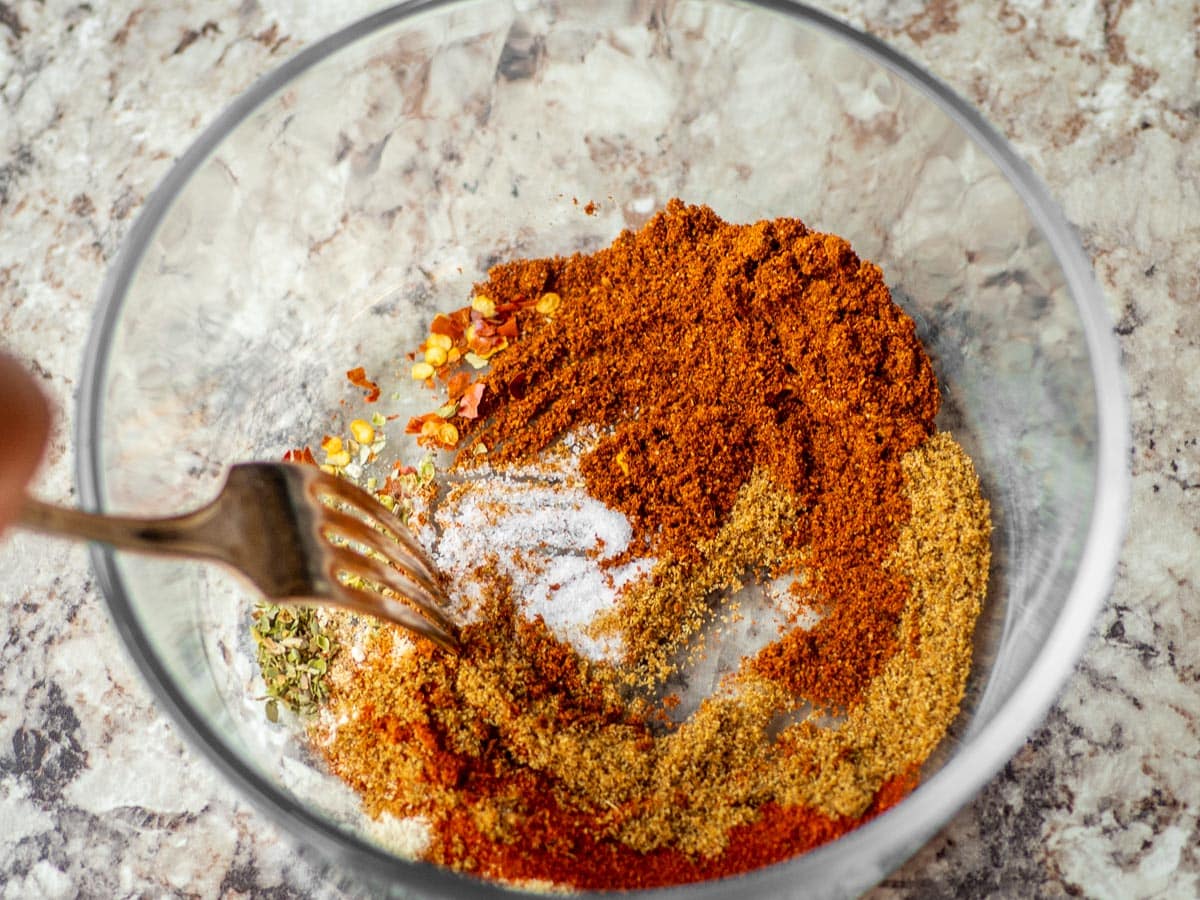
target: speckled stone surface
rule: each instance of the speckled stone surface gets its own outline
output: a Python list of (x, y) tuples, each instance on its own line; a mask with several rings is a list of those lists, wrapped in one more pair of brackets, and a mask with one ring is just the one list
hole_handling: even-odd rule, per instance
[[(978, 107), (1043, 178), (1080, 234), (1110, 305), (1127, 370), (1134, 419), (1131, 525), (1113, 595), (1095, 624), (1086, 653), (1044, 724), (978, 798), (871, 897), (1195, 897), (1200, 890), (1200, 639), (1197, 427), (1200, 422), (1200, 133), (1200, 9), (1194, 4), (1075, 3), (842, 0), (824, 8), (883, 38), (925, 65)], [(168, 10), (127, 0), (98, 4), (0, 1), (0, 343), (37, 373), (59, 410), (58, 429), (36, 489), (46, 499), (73, 503), (73, 401), (86, 337), (100, 283), (144, 198), (200, 130), (247, 85), (311, 41), (371, 10), (370, 3), (178, 2)], [(16, 534), (0, 545), (0, 893), (5, 897), (223, 896), (340, 897), (355, 893), (294, 856), (288, 839), (233, 791), (159, 713), (111, 627), (83, 548)]]

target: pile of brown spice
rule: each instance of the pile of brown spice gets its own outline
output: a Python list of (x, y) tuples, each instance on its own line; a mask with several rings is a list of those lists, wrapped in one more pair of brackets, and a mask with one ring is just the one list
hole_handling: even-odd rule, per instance
[[(517, 463), (534, 457), (573, 430), (595, 425), (604, 433), (580, 464), (590, 494), (629, 518), (639, 550), (685, 570), (699, 559), (699, 547), (725, 527), (741, 487), (760, 468), (804, 511), (783, 541), (804, 556), (812, 579), (803, 602), (818, 607), (823, 617), (815, 629), (795, 631), (761, 655), (757, 670), (817, 704), (853, 703), (895, 649), (895, 628), (908, 591), (882, 564), (908, 511), (901, 490), (900, 457), (931, 434), (940, 399), (936, 379), (910, 318), (893, 303), (879, 268), (858, 258), (844, 240), (787, 219), (742, 226), (724, 223), (710, 209), (673, 202), (637, 232), (623, 232), (610, 247), (593, 254), (496, 266), (477, 294), (498, 305), (515, 306), (520, 339), (493, 359), (477, 417), (459, 423), (468, 443), (459, 465)], [(644, 664), (661, 673), (665, 660), (636, 628), (628, 628), (631, 668)], [(529, 305), (548, 293), (562, 299), (551, 317), (539, 316)], [(629, 594), (613, 621), (638, 622), (637, 593)]]
[[(572, 439), (586, 492), (629, 519), (634, 539), (604, 566), (649, 557), (654, 564), (590, 624), (594, 633), (621, 637), (620, 661), (589, 659), (530, 615), (497, 565), (482, 560), (469, 579), (479, 597), (458, 657), (380, 627), (356, 657), (342, 653), (329, 673), (330, 703), (310, 734), (333, 771), (360, 793), (369, 815), (419, 819), (429, 826), (427, 858), (492, 879), (590, 889), (648, 888), (720, 877), (779, 861), (838, 837), (901, 799), (957, 714), (970, 668), (972, 632), (986, 589), (991, 521), (970, 461), (949, 435), (935, 432), (938, 386), (910, 319), (893, 303), (878, 267), (858, 259), (844, 240), (787, 219), (742, 226), (724, 223), (710, 209), (671, 202), (662, 213), (597, 253), (495, 266), (467, 308), (437, 319), (413, 375), (448, 390), (449, 403), (409, 425), (423, 442), (457, 449), (456, 466), (468, 478), (546, 460)], [(739, 586), (791, 576), (781, 633), (731, 675), (683, 722), (671, 723), (663, 684), (690, 660), (686, 651)]]

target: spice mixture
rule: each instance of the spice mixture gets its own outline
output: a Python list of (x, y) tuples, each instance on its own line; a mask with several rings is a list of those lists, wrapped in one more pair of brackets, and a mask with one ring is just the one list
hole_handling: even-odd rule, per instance
[[(726, 876), (780, 861), (835, 838), (903, 799), (958, 712), (971, 662), (972, 633), (986, 590), (991, 522), (971, 462), (952, 438), (934, 427), (940, 397), (930, 361), (874, 265), (859, 259), (844, 240), (788, 219), (732, 226), (706, 208), (672, 201), (662, 213), (595, 254), (514, 262), (494, 267), (467, 307), (433, 320), (428, 338), (412, 356), (411, 376), (446, 396), (442, 407), (407, 424), (420, 445), (452, 452), (448, 487), (425, 465), (367, 485), (407, 512), (448, 573), (464, 620), (462, 655), (449, 654), (394, 629), (334, 616), (325, 643), (356, 650), (333, 654), (317, 690), (300, 695), (321, 710), (308, 724), (312, 744), (376, 819), (423, 821), (425, 858), (478, 875), (516, 884), (595, 889), (651, 888)], [(341, 472), (370, 459), (354, 437), (325, 440), (326, 464)], [(731, 647), (747, 650), (703, 680), (696, 673)], [(352, 382), (379, 390), (357, 369)]]

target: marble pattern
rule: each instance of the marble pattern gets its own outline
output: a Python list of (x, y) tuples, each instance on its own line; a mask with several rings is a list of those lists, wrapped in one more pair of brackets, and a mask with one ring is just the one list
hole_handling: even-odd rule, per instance
[[(1094, 625), (1087, 652), (1044, 724), (985, 790), (913, 859), (874, 890), (872, 898), (983, 896), (1194, 897), (1200, 888), (1200, 639), (1197, 423), (1200, 418), (1200, 309), (1194, 302), (1200, 283), (1200, 8), (1194, 3), (1135, 5), (1128, 0), (961, 2), (954, 0), (830, 0), (820, 5), (911, 54), (976, 105), (1043, 177), (1079, 233), (1111, 306), (1132, 396), (1134, 484), (1130, 528), (1113, 596)], [(247, 85), (307, 43), (371, 10), (373, 3), (308, 4), (271, 0), (175, 2), (168, 9), (127, 0), (104, 4), (0, 0), (0, 345), (25, 361), (58, 405), (59, 421), (37, 491), (49, 500), (73, 502), (73, 399), (95, 298), (105, 272), (142, 201), (200, 129)], [(231, 789), (158, 712), (110, 625), (83, 549), (15, 533), (0, 546), (0, 896), (347, 897), (356, 892), (293, 852), (289, 840)]]

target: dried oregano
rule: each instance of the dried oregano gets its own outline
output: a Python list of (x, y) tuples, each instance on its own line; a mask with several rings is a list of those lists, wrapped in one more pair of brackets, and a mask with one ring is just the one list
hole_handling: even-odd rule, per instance
[(257, 604), (252, 614), (251, 632), (256, 646), (256, 656), (264, 681), (268, 698), (266, 709), (268, 720), (277, 721), (279, 702), (296, 714), (311, 715), (326, 700), (328, 690), (325, 678), (329, 662), (340, 649), (327, 633), (316, 610), (306, 607), (286, 607), (264, 602)]
[[(256, 657), (266, 688), (266, 716), (272, 723), (278, 720), (280, 702), (292, 712), (305, 716), (314, 714), (328, 698), (327, 671), (340, 646), (331, 638), (327, 615), (309, 607), (288, 607), (260, 601), (252, 612), (251, 633), (255, 643)], [(432, 456), (426, 455), (416, 468), (406, 468), (389, 477), (382, 491), (376, 491), (375, 479), (369, 479), (367, 487), (379, 501), (406, 523), (412, 511), (412, 495), (430, 489), (435, 473)], [(355, 420), (350, 426), (355, 440), (337, 439), (336, 450), (341, 453), (345, 443), (349, 443), (363, 461), (383, 447), (385, 439), (374, 430), (386, 423), (385, 418), (375, 415), (370, 425), (364, 420)], [(288, 458), (316, 463), (309, 450), (290, 453)], [(329, 454), (334, 440), (326, 437), (325, 451)]]

